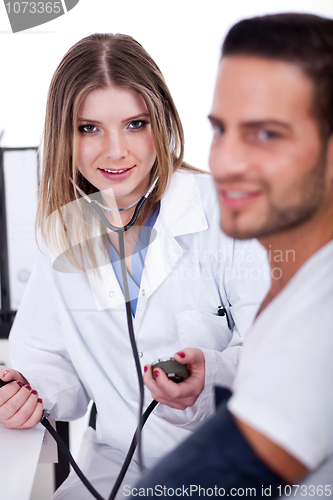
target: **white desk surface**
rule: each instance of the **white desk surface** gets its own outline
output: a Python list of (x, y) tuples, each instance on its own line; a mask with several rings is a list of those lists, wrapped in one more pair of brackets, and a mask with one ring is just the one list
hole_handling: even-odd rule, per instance
[(0, 424), (0, 455), (1, 459), (0, 474), (0, 498), (8, 500), (29, 500), (35, 476), (43, 439), (45, 428), (40, 424), (31, 429), (23, 430), (18, 430), (8, 429)]

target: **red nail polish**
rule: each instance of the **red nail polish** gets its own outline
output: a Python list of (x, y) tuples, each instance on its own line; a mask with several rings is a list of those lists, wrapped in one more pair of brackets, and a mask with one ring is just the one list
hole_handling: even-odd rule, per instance
[(147, 366), (144, 366), (144, 372), (147, 372), (148, 368)]
[(31, 393), (35, 395), (39, 394), (38, 393), (36, 390), (32, 390), (32, 392)]
[(182, 358), (185, 358), (186, 354), (185, 356), (185, 353), (182, 351), (181, 351), (176, 354)]
[(20, 389), (23, 385), (22, 382), (17, 380), (16, 383), (19, 385)]
[(5, 370), (2, 376), (5, 377), (9, 372), (10, 374), (11, 370)]
[(154, 375), (156, 379), (159, 375), (159, 371), (158, 370), (154, 370)]
[(28, 385), (26, 385), (25, 388), (29, 390), (30, 391), (31, 391), (31, 387)]
[(42, 399), (40, 398), (38, 398), (37, 402), (40, 403), (42, 403)]

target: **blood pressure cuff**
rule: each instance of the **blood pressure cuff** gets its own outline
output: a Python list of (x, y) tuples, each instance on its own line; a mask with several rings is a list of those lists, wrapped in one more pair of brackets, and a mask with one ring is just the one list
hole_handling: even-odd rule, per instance
[[(187, 497), (198, 498), (211, 496), (216, 497), (238, 497), (274, 498), (279, 496), (278, 485), (284, 488), (285, 483), (266, 466), (255, 454), (236, 426), (224, 400), (218, 407), (216, 413), (189, 438), (157, 464), (140, 482), (132, 491), (132, 496), (145, 496), (162, 498), (177, 497)], [(220, 392), (216, 399), (225, 399), (226, 393)]]

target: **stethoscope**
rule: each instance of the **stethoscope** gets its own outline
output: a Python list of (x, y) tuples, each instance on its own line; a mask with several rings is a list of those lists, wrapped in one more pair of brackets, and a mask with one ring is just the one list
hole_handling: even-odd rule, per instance
[[(155, 187), (158, 180), (158, 176), (148, 190), (145, 195), (140, 196), (136, 201), (126, 207), (117, 209), (107, 207), (96, 200), (91, 198), (72, 181), (74, 186), (84, 200), (86, 200), (98, 215), (107, 228), (118, 234), (119, 252), (122, 278), (126, 309), (127, 325), (138, 378), (140, 395), (138, 426), (135, 433), (123, 465), (121, 470), (114, 485), (108, 500), (114, 500), (133, 456), (135, 450), (138, 444), (138, 460), (141, 471), (143, 471), (143, 465), (141, 445), (141, 434), (143, 426), (151, 413), (158, 403), (154, 399), (150, 404), (142, 415), (144, 399), (144, 387), (143, 380), (134, 331), (125, 259), (125, 248), (124, 233), (134, 226), (147, 199)], [(47, 418), (49, 416), (48, 412), (44, 412), (41, 423), (51, 434), (57, 442), (60, 448), (78, 476), (94, 497), (98, 500), (106, 500), (95, 489), (84, 475), (76, 463), (65, 444), (49, 422)], [(116, 226), (110, 223), (103, 211), (120, 212), (133, 208), (136, 204), (136, 208), (131, 219), (125, 226), (121, 227)]]
[[(129, 205), (123, 208), (111, 208), (102, 204), (96, 200), (89, 198), (89, 196), (72, 181), (74, 186), (80, 194), (92, 207), (98, 214), (106, 226), (113, 231), (119, 234), (125, 232), (132, 227), (136, 222), (139, 216), (141, 210), (147, 199), (152, 192), (155, 187), (158, 180), (158, 176), (148, 190), (145, 195), (140, 196), (136, 201)], [(127, 210), (135, 206), (137, 205), (135, 209), (134, 213), (131, 219), (126, 226), (119, 227), (115, 226), (109, 222), (102, 210), (113, 212), (122, 212)]]

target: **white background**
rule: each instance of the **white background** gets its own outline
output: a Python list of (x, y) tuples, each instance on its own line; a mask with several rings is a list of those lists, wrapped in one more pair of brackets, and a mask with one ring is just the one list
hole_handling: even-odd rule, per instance
[(210, 109), (219, 56), (221, 42), (228, 29), (238, 20), (245, 17), (283, 11), (310, 12), (333, 18), (333, 0), (153, 0), (80, 0), (78, 5), (66, 14), (48, 23), (20, 33), (12, 34), (4, 3), (0, 3), (0, 75), (0, 130), (5, 132), (0, 146), (39, 146), (42, 134), (47, 91), (54, 70), (69, 47), (81, 38), (95, 32), (117, 32), (129, 34), (138, 40), (153, 57), (163, 72), (179, 111), (184, 126), (186, 139), (186, 160), (196, 166), (207, 169), (207, 161), (211, 134), (207, 119)]

